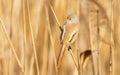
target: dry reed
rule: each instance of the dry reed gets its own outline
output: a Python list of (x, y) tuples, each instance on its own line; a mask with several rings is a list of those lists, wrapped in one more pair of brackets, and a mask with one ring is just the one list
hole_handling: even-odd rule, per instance
[[(119, 36), (120, 28), (120, 21), (119, 23), (120, 17), (120, 9), (119, 0), (63, 0), (16, 0), (18, 1), (12, 0), (0, 0), (0, 75), (119, 75), (120, 65), (119, 66), (120, 61), (119, 59), (120, 53), (119, 55), (120, 43), (120, 34)], [(60, 60), (60, 69), (58, 69), (57, 59), (59, 55), (62, 45), (60, 41), (60, 37), (62, 30), (62, 26), (63, 24), (66, 20), (67, 16), (72, 13), (78, 16), (80, 29), (78, 37), (76, 39), (72, 45), (71, 43), (71, 48), (69, 51), (65, 50), (64, 56), (62, 56), (63, 60)]]

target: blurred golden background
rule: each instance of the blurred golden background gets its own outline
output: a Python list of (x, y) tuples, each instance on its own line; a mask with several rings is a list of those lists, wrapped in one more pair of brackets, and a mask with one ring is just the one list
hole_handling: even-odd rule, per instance
[[(120, 60), (120, 25), (120, 7), (119, 0), (0, 0), (0, 75), (119, 75), (120, 73), (120, 64), (119, 66)], [(79, 21), (80, 29), (79, 36), (71, 46), (72, 48), (73, 57), (70, 52), (71, 51), (66, 50), (66, 51), (61, 64), (60, 69), (57, 68), (57, 59), (61, 49), (62, 45), (60, 41), (60, 39), (61, 31), (59, 27), (62, 26), (67, 19), (68, 14), (74, 14), (78, 17)]]

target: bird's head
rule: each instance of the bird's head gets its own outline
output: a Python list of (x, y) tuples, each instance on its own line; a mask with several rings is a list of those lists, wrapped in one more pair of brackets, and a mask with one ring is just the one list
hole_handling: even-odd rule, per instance
[(71, 14), (69, 16), (68, 14), (67, 21), (69, 23), (76, 23), (78, 21), (78, 17), (76, 15), (72, 14)]

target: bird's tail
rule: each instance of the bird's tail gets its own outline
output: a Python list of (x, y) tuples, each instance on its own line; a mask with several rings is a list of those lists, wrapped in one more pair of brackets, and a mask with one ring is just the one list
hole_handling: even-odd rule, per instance
[(58, 70), (60, 66), (64, 56), (66, 49), (67, 46), (65, 45), (63, 45), (58, 57), (57, 62), (57, 64)]

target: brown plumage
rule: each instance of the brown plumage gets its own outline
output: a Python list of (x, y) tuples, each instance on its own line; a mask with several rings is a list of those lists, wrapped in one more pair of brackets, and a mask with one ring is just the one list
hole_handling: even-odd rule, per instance
[(58, 62), (57, 60), (58, 68), (59, 68), (61, 63), (66, 49), (69, 49), (67, 48), (71, 45), (69, 44), (72, 44), (75, 40), (79, 31), (79, 21), (76, 15), (69, 15), (67, 18), (67, 20), (64, 24), (62, 28), (61, 38), (62, 48), (58, 57)]

